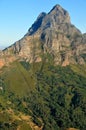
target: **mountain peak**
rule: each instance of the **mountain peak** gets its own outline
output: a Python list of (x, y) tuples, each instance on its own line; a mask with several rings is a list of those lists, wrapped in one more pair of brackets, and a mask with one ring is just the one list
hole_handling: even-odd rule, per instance
[[(55, 5), (48, 14), (44, 13), (45, 12), (40, 13), (36, 20), (32, 25), (28, 31), (28, 32), (22, 39), (18, 41), (8, 48), (3, 51), (2, 56), (0, 55), (1, 62), (2, 66), (5, 61), (8, 63), (9, 60), (9, 63), (18, 58), (23, 59), (23, 58), (30, 62), (30, 63), (34, 62), (38, 62), (42, 61), (41, 54), (45, 53), (44, 54), (44, 55), (48, 53), (53, 56), (54, 63), (56, 64), (60, 64), (64, 66), (65, 66), (71, 63), (73, 64), (74, 63), (84, 64), (86, 60), (85, 58), (86, 52), (86, 34), (84, 34), (82, 35), (80, 31), (73, 25), (71, 24), (70, 19), (69, 13), (63, 8), (59, 5)], [(2, 59), (2, 58), (4, 54), (7, 58), (7, 61), (5, 58), (3, 62)], [(14, 55), (11, 57), (12, 53)], [(10, 59), (9, 57), (10, 55)]]
[(38, 17), (37, 16), (37, 20), (33, 23), (35, 24), (32, 24), (31, 28), (29, 29), (27, 34), (25, 35), (32, 35), (36, 32), (41, 29), (42, 31), (46, 29), (47, 28), (52, 28), (50, 27), (55, 28), (57, 28), (57, 25), (68, 23), (70, 24), (71, 22), (70, 21), (70, 17), (68, 12), (59, 5), (58, 4), (54, 6), (49, 13), (46, 14), (45, 12), (40, 13)]
[(51, 9), (49, 13), (53, 12), (53, 11), (57, 13), (58, 12), (62, 12), (63, 13), (64, 11), (64, 15), (66, 13), (68, 13), (65, 9), (58, 4), (56, 5)]
[(50, 14), (55, 17), (56, 17), (57, 21), (57, 22), (64, 23), (70, 23), (70, 17), (68, 12), (63, 8), (59, 5), (58, 4), (54, 6), (48, 14)]
[(63, 8), (58, 4), (56, 4), (51, 10), (50, 12), (54, 10), (62, 10)]

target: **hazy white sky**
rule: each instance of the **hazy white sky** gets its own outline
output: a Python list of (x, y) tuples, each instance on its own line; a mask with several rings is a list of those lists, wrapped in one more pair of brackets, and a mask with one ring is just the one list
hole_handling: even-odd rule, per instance
[(49, 12), (52, 8), (54, 5), (59, 4), (68, 11), (71, 17), (71, 20), (74, 25), (79, 28), (82, 32), (86, 32), (86, 0), (0, 0), (0, 47), (7, 46), (14, 43), (16, 41), (23, 37), (28, 30), (29, 28), (33, 23), (36, 19), (38, 15), (42, 12)]

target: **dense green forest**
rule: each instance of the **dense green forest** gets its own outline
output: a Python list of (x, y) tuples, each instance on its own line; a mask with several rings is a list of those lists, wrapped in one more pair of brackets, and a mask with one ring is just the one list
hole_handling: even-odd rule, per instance
[[(1, 70), (0, 77), (0, 130), (17, 130), (18, 126), (21, 126), (20, 130), (31, 130), (32, 128), (30, 124), (23, 120), (19, 120), (18, 118), (13, 119), (15, 115), (16, 116), (17, 116), (21, 113), (27, 116), (27, 115), (30, 116), (32, 122), (44, 130), (66, 130), (66, 128), (76, 128), (81, 130), (85, 130), (86, 128), (86, 70), (86, 66), (72, 65), (64, 67), (58, 66), (54, 66), (53, 64), (46, 62), (29, 64), (28, 62), (22, 61), (20, 62), (16, 62), (12, 63), (11, 67), (5, 67)], [(11, 111), (9, 115), (9, 113), (10, 109)]]

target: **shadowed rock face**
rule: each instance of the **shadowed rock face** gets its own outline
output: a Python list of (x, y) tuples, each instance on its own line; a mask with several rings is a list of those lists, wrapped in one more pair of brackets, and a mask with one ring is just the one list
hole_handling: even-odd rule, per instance
[[(55, 64), (59, 64), (65, 66), (71, 63), (73, 64), (77, 64), (77, 63), (81, 64), (85, 64), (86, 60), (86, 34), (82, 34), (75, 26), (71, 24), (70, 17), (67, 11), (60, 6), (61, 5), (55, 5), (52, 10), (48, 13), (47, 14), (45, 13), (44, 12), (39, 15), (37, 19), (28, 31), (26, 35), (23, 38), (16, 42), (11, 46), (3, 50), (3, 54), (0, 59), (2, 59), (4, 54), (5, 59), (9, 59), (8, 57), (14, 57), (12, 58), (13, 60), (18, 59), (25, 59), (31, 63), (32, 62), (40, 62), (42, 59), (41, 55), (49, 54), (53, 56), (53, 61), (54, 59)], [(9, 60), (7, 61), (10, 62)]]
[(30, 29), (29, 29), (27, 34), (25, 35), (32, 35), (41, 27), (43, 18), (46, 16), (46, 13), (42, 12), (38, 17), (37, 19)]

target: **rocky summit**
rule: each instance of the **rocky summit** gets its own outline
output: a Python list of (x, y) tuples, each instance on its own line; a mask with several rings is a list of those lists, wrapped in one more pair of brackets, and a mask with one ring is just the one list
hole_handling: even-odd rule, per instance
[(21, 60), (25, 60), (30, 62), (30, 63), (34, 62), (38, 62), (42, 61), (43, 57), (47, 57), (46, 58), (47, 61), (49, 56), (52, 57), (54, 63), (57, 64), (64, 66), (71, 64), (85, 64), (86, 60), (86, 34), (82, 34), (79, 29), (76, 28), (71, 22), (70, 17), (68, 12), (59, 5), (57, 5), (53, 7), (49, 13), (42, 12), (38, 17), (37, 19), (32, 25), (28, 31), (24, 36), (23, 38), (16, 42), (14, 44), (0, 52), (0, 67), (7, 65), (11, 62), (12, 62), (18, 59)]

